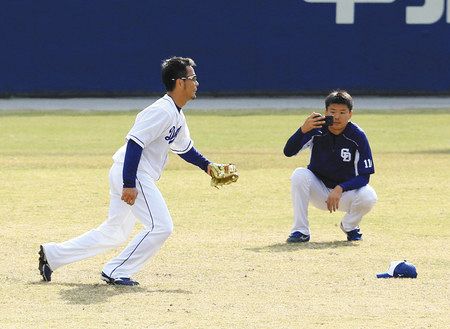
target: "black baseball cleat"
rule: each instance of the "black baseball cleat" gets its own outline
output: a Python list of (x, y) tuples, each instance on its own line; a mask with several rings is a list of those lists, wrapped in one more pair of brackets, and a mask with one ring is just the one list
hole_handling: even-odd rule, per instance
[(101, 277), (100, 275), (101, 280), (105, 281), (108, 284), (112, 284), (110, 285), (114, 284), (114, 279), (108, 276), (103, 272), (101, 272)]
[(286, 241), (286, 242), (291, 243), (297, 243), (308, 242), (310, 239), (310, 235), (306, 235), (298, 231), (294, 231), (296, 232), (292, 232)]
[(42, 244), (38, 253), (39, 255), (39, 266), (38, 268), (43, 279), (43, 281), (49, 282), (51, 281), (52, 271), (47, 261), (45, 253)]
[(362, 235), (364, 235), (360, 232), (360, 228), (358, 227), (355, 229), (348, 232), (347, 232), (343, 229), (342, 222), (340, 225), (341, 229), (345, 234), (346, 232), (347, 237), (347, 241), (361, 241), (362, 239)]
[(135, 281), (130, 278), (116, 278), (118, 279), (114, 279), (114, 284), (117, 285), (134, 286), (140, 285), (139, 284), (139, 282)]
[(119, 278), (115, 279), (108, 276), (103, 272), (101, 272), (101, 274), (100, 278), (108, 284), (112, 285), (116, 285), (135, 286), (140, 284), (138, 282), (133, 280), (130, 278)]

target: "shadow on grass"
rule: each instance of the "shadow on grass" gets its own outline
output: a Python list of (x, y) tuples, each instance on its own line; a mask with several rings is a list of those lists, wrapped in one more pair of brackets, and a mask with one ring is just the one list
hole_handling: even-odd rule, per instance
[(346, 247), (356, 247), (360, 245), (357, 243), (346, 241), (329, 241), (327, 242), (317, 242), (295, 243), (282, 243), (260, 247), (250, 248), (245, 249), (256, 252), (290, 252), (298, 250), (309, 249), (332, 249)]
[(70, 304), (76, 304), (85, 305), (107, 303), (109, 298), (119, 295), (132, 294), (146, 294), (159, 293), (182, 294), (193, 294), (189, 291), (180, 289), (148, 289), (141, 286), (118, 286), (103, 284), (87, 284), (65, 283), (48, 283), (42, 281), (31, 283), (33, 284), (58, 286), (62, 288), (59, 292), (61, 298)]

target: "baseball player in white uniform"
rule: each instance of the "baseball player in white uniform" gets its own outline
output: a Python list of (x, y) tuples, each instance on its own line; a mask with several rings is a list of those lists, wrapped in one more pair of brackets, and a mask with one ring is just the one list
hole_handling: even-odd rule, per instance
[(161, 247), (173, 230), (172, 219), (165, 202), (156, 184), (167, 162), (169, 149), (178, 154), (185, 160), (199, 167), (209, 174), (212, 163), (202, 156), (193, 146), (182, 108), (189, 100), (196, 98), (196, 92), (199, 85), (194, 69), (195, 63), (191, 58), (173, 57), (162, 62), (162, 79), (167, 91), (165, 95), (139, 113), (133, 126), (126, 137), (126, 143), (113, 156), (114, 162), (109, 172), (110, 188), (110, 202), (108, 218), (98, 227), (80, 236), (61, 243), (45, 243), (40, 246), (39, 257), (39, 270), (44, 281), (51, 281), (52, 272), (63, 266), (98, 254), (120, 245), (128, 239), (137, 218), (145, 226), (129, 243), (121, 253), (104, 265), (100, 278), (110, 284), (134, 286), (139, 283), (130, 277), (140, 270), (143, 266)]

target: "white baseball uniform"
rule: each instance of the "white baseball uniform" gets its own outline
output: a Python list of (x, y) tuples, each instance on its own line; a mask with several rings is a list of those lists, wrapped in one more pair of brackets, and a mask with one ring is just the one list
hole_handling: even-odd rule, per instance
[(172, 220), (165, 202), (155, 183), (159, 179), (168, 159), (168, 153), (169, 149), (175, 153), (182, 154), (188, 152), (193, 146), (183, 111), (178, 109), (170, 96), (166, 94), (137, 115), (134, 125), (126, 136), (127, 142), (130, 138), (143, 148), (137, 172), (136, 183), (138, 194), (135, 204), (131, 206), (121, 200), (123, 184), (122, 172), (126, 148), (126, 143), (113, 156), (114, 163), (109, 172), (110, 188), (110, 202), (108, 218), (98, 227), (80, 236), (62, 243), (48, 243), (43, 246), (48, 263), (53, 271), (64, 265), (93, 256), (119, 245), (126, 241), (132, 230), (137, 218), (143, 223), (144, 227), (129, 243), (123, 251), (104, 266), (103, 272), (111, 278), (130, 277), (140, 269), (161, 247), (173, 230)]
[[(291, 177), (291, 191), (294, 213), (294, 222), (291, 232), (299, 231), (306, 235), (311, 235), (308, 217), (308, 204), (310, 203), (315, 207), (322, 210), (328, 210), (326, 202), (329, 195), (332, 189), (325, 186), (323, 182), (314, 175), (309, 169), (300, 167), (295, 170)], [(362, 217), (370, 211), (375, 203), (377, 198), (375, 191), (369, 184), (361, 188), (344, 192), (339, 202), (339, 210), (346, 213), (341, 221), (342, 229), (347, 232), (357, 228), (362, 219)]]

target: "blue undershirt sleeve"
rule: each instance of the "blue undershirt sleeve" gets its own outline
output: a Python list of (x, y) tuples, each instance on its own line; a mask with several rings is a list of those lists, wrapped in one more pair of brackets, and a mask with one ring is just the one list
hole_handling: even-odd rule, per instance
[(182, 159), (192, 164), (197, 166), (201, 169), (206, 172), (208, 164), (212, 163), (204, 157), (204, 156), (193, 147), (187, 152), (182, 154), (178, 154)]
[(365, 174), (363, 175), (359, 175), (343, 183), (339, 184), (342, 187), (343, 191), (346, 191), (358, 189), (368, 184), (370, 175), (369, 174)]
[(304, 132), (303, 134), (300, 127), (288, 140), (284, 148), (283, 152), (286, 157), (290, 157), (295, 155), (300, 151), (304, 144), (302, 142), (304, 136), (305, 136)]
[(137, 170), (142, 153), (143, 148), (131, 139), (128, 139), (124, 162), (123, 169), (123, 188), (134, 188), (136, 185), (136, 178)]

